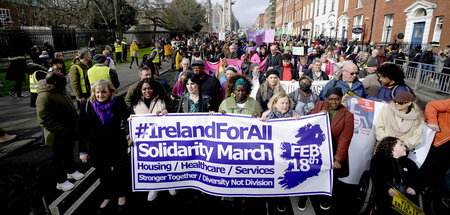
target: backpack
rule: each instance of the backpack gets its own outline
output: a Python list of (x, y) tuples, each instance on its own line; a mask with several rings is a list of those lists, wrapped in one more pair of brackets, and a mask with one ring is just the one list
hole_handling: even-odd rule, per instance
[(405, 85), (398, 85), (394, 86), (394, 87), (391, 92), (391, 99), (395, 97), (396, 93), (395, 93), (399, 86), (404, 86), (407, 90), (407, 91), (411, 93), (416, 97), (416, 96), (413, 91), (408, 85), (404, 84)]

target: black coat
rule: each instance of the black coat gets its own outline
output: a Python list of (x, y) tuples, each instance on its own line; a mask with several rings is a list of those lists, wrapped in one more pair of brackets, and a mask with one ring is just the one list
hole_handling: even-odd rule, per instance
[(222, 93), (222, 89), (220, 83), (218, 79), (212, 76), (210, 76), (206, 74), (205, 73), (203, 79), (201, 79), (201, 83), (200, 90), (203, 95), (208, 95), (211, 99), (211, 110), (216, 111), (217, 111), (219, 106), (223, 99)]
[[(307, 76), (311, 78), (312, 80), (313, 78), (313, 73), (312, 68), (307, 70), (306, 71), (304, 74), (304, 76)], [(321, 75), (324, 81), (325, 80), (329, 80), (329, 77), (325, 72), (321, 71)]]
[[(266, 73), (269, 67), (273, 67), (277, 66), (282, 65), (282, 58), (281, 54), (277, 52), (273, 57), (272, 54), (269, 54), (267, 57), (267, 58), (264, 69), (264, 73)], [(272, 62), (273, 60), (273, 64)]]
[(127, 147), (126, 133), (127, 129), (125, 128), (128, 123), (127, 119), (129, 118), (129, 110), (122, 97), (116, 97), (116, 101), (112, 107), (113, 117), (108, 127), (102, 124), (90, 101), (83, 102), (80, 109), (80, 137), (79, 152), (88, 152), (90, 159), (95, 166), (110, 163), (125, 162), (127, 158)]
[(376, 153), (372, 158), (370, 168), (371, 176), (373, 180), (374, 184), (375, 194), (375, 201), (377, 205), (377, 214), (390, 214), (391, 212), (390, 207), (392, 203), (392, 197), (388, 195), (388, 191), (391, 186), (397, 186), (402, 180), (405, 188), (410, 187), (414, 189), (418, 193), (418, 189), (417, 185), (418, 179), (418, 168), (414, 162), (405, 156), (398, 159), (392, 157), (388, 157), (380, 153)]
[[(258, 77), (259, 83), (260, 85), (264, 83), (266, 79), (266, 77), (262, 74), (260, 74), (259, 79)], [(253, 73), (251, 72), (246, 76), (251, 80), (253, 80)]]
[(25, 57), (23, 56), (19, 56), (21, 57), (14, 57), (10, 59), (10, 64), (5, 78), (8, 80), (19, 82), (21, 82), (25, 80), (25, 71), (27, 66)]

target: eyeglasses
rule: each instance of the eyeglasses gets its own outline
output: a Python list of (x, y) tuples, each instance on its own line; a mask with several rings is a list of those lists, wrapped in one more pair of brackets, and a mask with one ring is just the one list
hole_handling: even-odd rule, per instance
[(346, 70), (344, 70), (342, 71), (348, 72), (351, 76), (355, 75), (359, 75), (359, 72), (350, 72)]

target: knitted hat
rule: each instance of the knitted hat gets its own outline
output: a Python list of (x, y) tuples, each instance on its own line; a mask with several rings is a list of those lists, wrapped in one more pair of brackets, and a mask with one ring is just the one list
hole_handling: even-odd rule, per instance
[(202, 60), (197, 60), (192, 63), (192, 67), (197, 66), (203, 66), (204, 67), (205, 66)]
[(93, 59), (94, 59), (95, 62), (100, 64), (105, 62), (107, 60), (106, 56), (105, 56), (101, 54), (96, 54)]
[(332, 87), (328, 89), (325, 96), (327, 97), (334, 94), (337, 95), (342, 98), (343, 96), (342, 88), (338, 87)]
[(278, 71), (274, 69), (272, 69), (266, 72), (266, 78), (267, 78), (271, 75), (273, 74), (277, 76), (279, 79), (280, 77), (280, 75)]

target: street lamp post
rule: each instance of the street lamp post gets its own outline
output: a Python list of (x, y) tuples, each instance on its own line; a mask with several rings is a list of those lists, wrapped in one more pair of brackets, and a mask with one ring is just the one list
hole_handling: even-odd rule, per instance
[(388, 42), (388, 38), (389, 34), (392, 29), (392, 27), (393, 26), (389, 25), (387, 27), (386, 25), (387, 35), (386, 33), (386, 38), (385, 41), (387, 45)]

